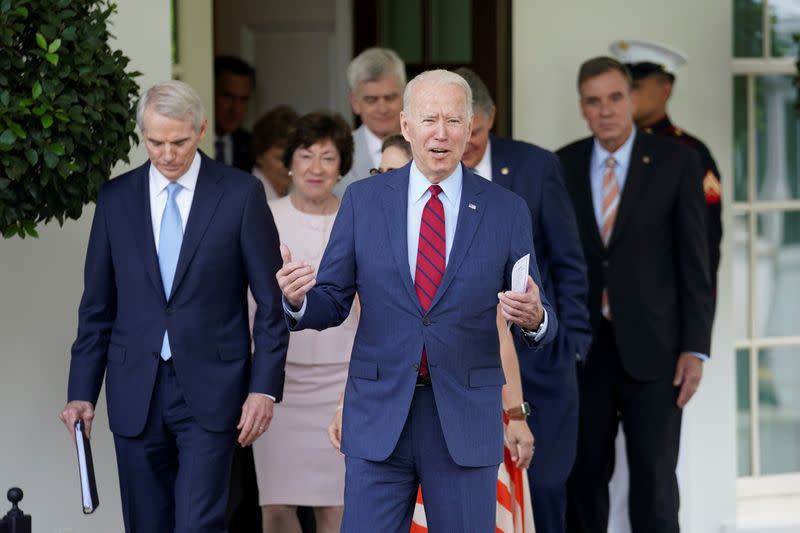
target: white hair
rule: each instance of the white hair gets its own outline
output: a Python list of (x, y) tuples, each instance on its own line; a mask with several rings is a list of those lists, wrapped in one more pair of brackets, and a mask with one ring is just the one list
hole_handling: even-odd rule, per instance
[(176, 80), (169, 80), (152, 86), (142, 94), (137, 106), (136, 120), (140, 131), (144, 133), (144, 115), (146, 110), (151, 109), (160, 115), (179, 120), (191, 119), (195, 132), (199, 132), (205, 118), (204, 106), (198, 93), (187, 83)]
[(421, 72), (407, 84), (403, 97), (403, 112), (407, 115), (411, 114), (410, 103), (413, 92), (417, 84), (421, 82), (425, 82), (437, 85), (454, 85), (460, 87), (464, 92), (467, 117), (467, 122), (471, 122), (473, 116), (472, 93), (470, 86), (463, 77), (451, 71), (440, 69)]
[(405, 85), (406, 81), (405, 64), (395, 51), (387, 48), (373, 47), (365, 50), (353, 59), (347, 67), (347, 78), (350, 91), (355, 93), (360, 83), (371, 81), (379, 81), (391, 75), (395, 75), (401, 87)]

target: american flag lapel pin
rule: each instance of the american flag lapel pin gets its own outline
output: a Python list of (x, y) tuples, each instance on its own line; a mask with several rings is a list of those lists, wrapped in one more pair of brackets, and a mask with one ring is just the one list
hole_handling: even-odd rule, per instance
[(476, 210), (476, 205), (472, 203), (469, 203), (468, 206), (470, 209), (475, 210)]

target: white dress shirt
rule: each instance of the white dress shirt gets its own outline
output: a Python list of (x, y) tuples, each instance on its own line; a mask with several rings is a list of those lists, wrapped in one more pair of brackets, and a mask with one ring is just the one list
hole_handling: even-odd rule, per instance
[(492, 181), (492, 171), (491, 148), (491, 141), (489, 140), (486, 147), (484, 154), (481, 160), (474, 168), (474, 172), (482, 177), (486, 178), (487, 180)]
[(368, 127), (364, 127), (365, 138), (367, 143), (368, 150), (373, 163), (373, 168), (379, 168), (382, 152), (381, 150), (383, 141), (373, 133), (371, 131)]
[[(171, 182), (151, 163), (149, 171), (149, 190), (151, 217), (155, 244), (157, 253), (159, 248), (160, 226), (168, 196), (166, 188)], [(180, 214), (183, 229), (185, 230), (192, 203), (200, 168), (201, 160), (199, 153), (195, 153), (194, 159), (186, 173), (176, 181), (184, 188), (176, 196), (176, 201)]]

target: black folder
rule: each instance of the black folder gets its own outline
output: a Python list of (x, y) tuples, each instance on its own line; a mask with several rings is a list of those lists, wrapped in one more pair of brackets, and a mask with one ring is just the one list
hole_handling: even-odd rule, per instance
[(75, 422), (76, 445), (82, 498), (82, 507), (84, 515), (93, 513), (99, 504), (98, 494), (92, 456), (90, 442), (84, 431), (84, 425), (80, 419)]

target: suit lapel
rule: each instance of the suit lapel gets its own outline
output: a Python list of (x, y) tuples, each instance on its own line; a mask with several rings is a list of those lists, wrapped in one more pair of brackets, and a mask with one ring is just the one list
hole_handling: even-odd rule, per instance
[[(631, 212), (635, 209), (636, 201), (646, 177), (646, 167), (649, 163), (650, 157), (645, 153), (647, 148), (643, 145), (645, 141), (645, 135), (640, 132), (637, 132), (632, 151), (624, 187), (621, 194), (617, 217), (612, 231), (609, 244), (609, 248), (613, 247), (619, 236), (624, 229), (626, 222), (630, 217)], [(645, 161), (649, 161), (646, 165)]]
[(214, 166), (206, 156), (203, 156), (190, 211), (184, 234), (173, 283), (170, 298), (174, 295), (185, 275), (189, 265), (210, 222), (223, 193), (223, 189), (219, 182), (221, 175), (213, 171)]
[(382, 208), (386, 219), (390, 245), (403, 286), (416, 307), (421, 312), (421, 307), (413, 285), (413, 280), (410, 276), (408, 254), (407, 218), (408, 208), (408, 188), (410, 163), (386, 180), (386, 190), (382, 197)]
[(576, 214), (586, 214), (582, 217), (578, 217), (584, 226), (584, 234), (590, 236), (592, 246), (599, 250), (604, 248), (601, 235), (596, 220), (592, 195), (591, 180), (591, 164), (593, 144), (593, 138), (589, 137), (581, 148), (581, 153), (577, 164), (581, 165), (581, 170), (578, 174), (578, 193), (576, 199), (575, 210)]
[(501, 141), (496, 136), (490, 136), (490, 147), (492, 174), (492, 181), (511, 191), (512, 177), (516, 169), (508, 163), (510, 159)]
[(462, 165), (463, 175), (463, 181), (461, 198), (455, 236), (444, 276), (430, 307), (432, 309), (442, 297), (450, 284), (464, 259), (474, 237), (477, 228), (483, 215), (486, 206), (481, 203), (480, 196), (486, 183), (484, 179), (479, 177)]
[(163, 299), (164, 291), (154, 238), (150, 203), (149, 174), (150, 163), (146, 163), (137, 169), (138, 174), (133, 181), (135, 190), (128, 208), (133, 223), (132, 228), (135, 241), (146, 270), (152, 282), (154, 287)]

